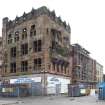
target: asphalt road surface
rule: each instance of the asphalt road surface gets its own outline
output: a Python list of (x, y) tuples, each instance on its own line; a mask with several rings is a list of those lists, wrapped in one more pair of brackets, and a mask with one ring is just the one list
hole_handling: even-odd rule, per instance
[(98, 100), (96, 96), (89, 96), (75, 97), (60, 96), (55, 96), (43, 97), (37, 96), (39, 97), (34, 97), (20, 98), (0, 98), (0, 105), (105, 105), (105, 100), (102, 101)]

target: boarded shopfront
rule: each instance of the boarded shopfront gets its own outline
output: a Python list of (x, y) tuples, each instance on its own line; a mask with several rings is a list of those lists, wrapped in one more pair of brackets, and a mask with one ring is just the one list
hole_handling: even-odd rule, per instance
[[(69, 77), (65, 77), (61, 76), (48, 74), (46, 73), (47, 74), (38, 75), (37, 77), (33, 76), (22, 76), (24, 77), (10, 79), (10, 83), (7, 85), (5, 89), (4, 88), (2, 85), (2, 90), (4, 89), (5, 91), (8, 87), (8, 90), (11, 86), (14, 87), (14, 91), (13, 92), (3, 92), (6, 94), (12, 93), (17, 94), (14, 96), (22, 96), (21, 94), (23, 94), (23, 96), (35, 96), (52, 95), (52, 94), (54, 95), (67, 94), (68, 92), (68, 84), (70, 84), (70, 80)], [(4, 93), (2, 92), (1, 92), (2, 94)], [(11, 91), (11, 89), (9, 90)]]
[(30, 88), (30, 84), (1, 84), (0, 89), (1, 91), (0, 96), (7, 97), (16, 97), (20, 96), (21, 97), (30, 96), (31, 93)]
[(70, 80), (68, 79), (57, 76), (51, 76), (51, 75), (47, 77), (47, 94), (53, 94), (57, 95), (62, 94), (67, 94), (68, 92), (68, 84), (70, 84)]

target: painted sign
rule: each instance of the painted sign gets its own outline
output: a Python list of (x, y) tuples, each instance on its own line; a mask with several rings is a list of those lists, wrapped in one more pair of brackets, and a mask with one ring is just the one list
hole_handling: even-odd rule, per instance
[(10, 79), (10, 82), (11, 84), (16, 83), (28, 83), (37, 82), (41, 82), (41, 77), (32, 77), (34, 78), (26, 77), (19, 77), (21, 78), (14, 79)]

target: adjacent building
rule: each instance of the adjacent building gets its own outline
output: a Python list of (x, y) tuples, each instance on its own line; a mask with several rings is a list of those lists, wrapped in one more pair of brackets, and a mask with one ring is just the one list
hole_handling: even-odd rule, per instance
[(96, 75), (97, 83), (101, 83), (103, 80), (103, 66), (97, 62), (96, 63)]
[(103, 74), (103, 80), (105, 83), (105, 74)]
[(75, 84), (82, 84), (86, 85), (90, 87), (94, 87), (96, 83), (96, 74), (95, 63), (93, 59), (91, 58), (89, 54), (91, 53), (84, 48), (78, 44), (73, 44), (72, 47), (72, 54), (71, 52), (72, 56), (71, 55), (72, 59), (72, 83)]
[(2, 66), (4, 65), (2, 65), (3, 61), (3, 54), (2, 49), (3, 51), (2, 46), (2, 37), (0, 37), (0, 81), (1, 79)]
[(36, 82), (40, 83), (44, 90), (44, 94), (50, 94), (58, 92), (63, 93), (67, 92), (67, 85), (71, 83), (71, 69), (69, 63), (70, 38), (70, 36), (71, 30), (69, 25), (67, 25), (65, 21), (62, 21), (60, 17), (57, 17), (54, 11), (51, 11), (45, 7), (43, 7), (36, 9), (32, 9), (32, 11), (28, 13), (25, 13), (20, 17), (17, 16), (13, 21), (9, 20), (8, 17), (4, 18), (3, 21), (2, 35), (3, 37), (3, 59), (4, 59), (3, 63), (2, 78), (3, 81), (7, 81), (10, 83), (15, 83), (16, 80), (20, 78), (26, 79), (29, 78), (35, 81)]

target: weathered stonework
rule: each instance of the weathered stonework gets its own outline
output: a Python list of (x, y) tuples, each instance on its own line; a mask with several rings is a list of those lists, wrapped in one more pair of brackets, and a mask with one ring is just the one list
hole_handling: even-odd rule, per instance
[[(19, 17), (16, 17), (16, 19), (12, 21), (7, 18), (4, 18), (3, 21), (3, 27), (2, 31), (3, 41), (3, 55), (4, 63), (2, 75), (3, 77), (8, 76), (35, 74), (41, 73), (46, 71), (48, 73), (60, 75), (70, 77), (69, 59), (68, 55), (70, 42), (70, 35), (71, 29), (70, 31), (70, 26), (65, 23), (67, 22), (62, 22), (61, 18), (60, 18), (56, 16), (54, 11), (49, 11), (46, 7), (42, 7), (36, 10), (32, 9), (33, 10), (29, 13), (24, 13), (23, 16)], [(33, 42), (37, 41), (40, 40), (41, 42), (41, 51), (35, 52), (34, 53), (34, 49), (37, 47), (34, 45), (33, 46)], [(34, 60), (38, 58), (42, 59), (41, 60), (41, 65), (40, 69), (35, 70)], [(27, 54), (22, 55), (22, 44), (27, 44), (28, 48)], [(23, 66), (27, 64), (28, 63), (27, 67), (25, 68), (28, 70), (23, 69), (25, 71), (22, 71), (22, 65), (22, 61), (26, 61), (28, 62), (23, 62)], [(31, 31), (29, 31), (33, 28), (35, 28), (34, 35), (31, 36)], [(23, 39), (23, 31), (27, 33), (25, 37), (27, 38)], [(14, 56), (10, 54), (12, 50), (16, 50), (16, 54), (13, 52), (11, 53), (15, 54)], [(52, 42), (54, 42), (54, 47), (52, 43)], [(16, 46), (16, 49), (11, 49), (14, 48), (15, 48)], [(18, 36), (18, 37), (16, 36), (17, 34)], [(16, 62), (15, 63), (15, 64), (12, 63)], [(38, 68), (40, 66), (39, 64)], [(54, 48), (51, 47), (53, 46)], [(16, 66), (16, 71), (15, 69)], [(12, 66), (12, 70), (11, 68)]]
[(36, 19), (36, 18), (41, 16), (42, 15), (48, 15), (46, 16), (50, 17), (51, 20), (55, 22), (61, 26), (63, 26), (68, 32), (72, 31), (70, 30), (70, 26), (66, 24), (65, 20), (64, 23), (59, 16), (58, 18), (55, 13), (55, 11), (51, 11), (47, 8), (44, 6), (40, 8), (39, 8), (35, 10), (36, 9), (32, 9), (31, 12), (26, 14), (24, 11), (23, 16), (20, 17), (16, 16), (15, 20), (11, 21), (10, 19), (7, 24), (7, 30), (9, 30), (9, 29), (17, 26), (18, 25), (23, 23), (24, 22), (29, 20)]

